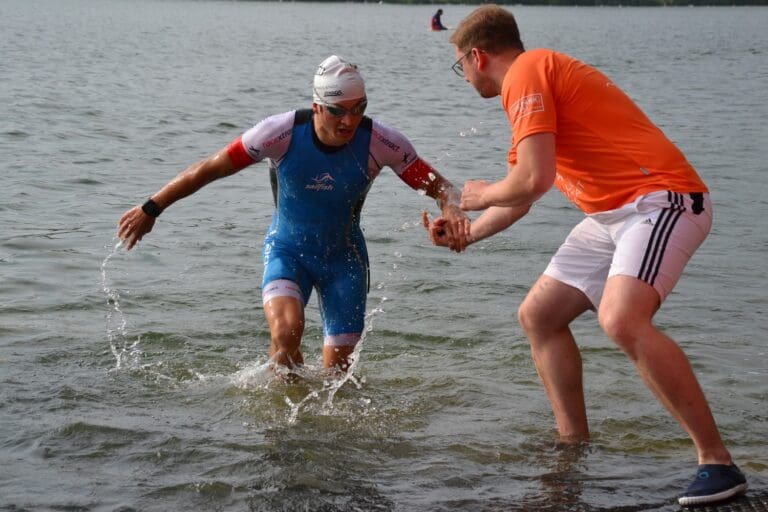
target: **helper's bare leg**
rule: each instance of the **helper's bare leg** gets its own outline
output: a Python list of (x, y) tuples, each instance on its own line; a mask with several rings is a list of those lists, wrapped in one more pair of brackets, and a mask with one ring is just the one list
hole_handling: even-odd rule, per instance
[(558, 430), (562, 439), (570, 442), (588, 439), (589, 432), (583, 393), (581, 355), (569, 326), (571, 322), (585, 311), (591, 308), (591, 303), (581, 291), (547, 276), (542, 275), (534, 285), (519, 308), (518, 314), (519, 320), (527, 335), (536, 369), (544, 386), (554, 414)]
[(721, 438), (708, 404), (686, 355), (676, 343), (652, 324), (652, 319), (659, 306), (659, 295), (653, 287), (642, 281), (630, 276), (617, 275), (608, 279), (599, 310), (599, 321), (606, 334), (630, 357), (646, 384), (661, 402), (672, 414), (691, 437), (697, 449), (699, 464), (731, 464), (731, 457)]

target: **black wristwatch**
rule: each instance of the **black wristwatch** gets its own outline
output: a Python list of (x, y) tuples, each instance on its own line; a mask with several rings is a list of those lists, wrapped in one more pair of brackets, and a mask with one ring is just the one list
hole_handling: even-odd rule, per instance
[(142, 205), (142, 209), (144, 213), (152, 217), (158, 217), (162, 213), (162, 209), (150, 198)]

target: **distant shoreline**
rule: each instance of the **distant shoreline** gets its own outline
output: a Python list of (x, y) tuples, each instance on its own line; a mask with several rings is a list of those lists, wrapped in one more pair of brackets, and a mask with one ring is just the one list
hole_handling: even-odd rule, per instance
[[(520, 0), (509, 2), (500, 1), (492, 2), (451, 0), (439, 2), (416, 0), (298, 0), (309, 3), (336, 3), (343, 1), (354, 3), (377, 3), (411, 5), (479, 5), (485, 3), (494, 3), (507, 6), (572, 6), (595, 7), (724, 7), (747, 6), (768, 6), (768, 0)], [(283, 2), (283, 0), (271, 0)]]

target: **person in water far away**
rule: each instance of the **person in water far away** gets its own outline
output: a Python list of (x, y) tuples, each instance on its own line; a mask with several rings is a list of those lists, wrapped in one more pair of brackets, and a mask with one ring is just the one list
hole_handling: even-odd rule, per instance
[(436, 31), (445, 30), (449, 29), (442, 24), (441, 17), (443, 13), (443, 9), (438, 9), (431, 19), (431, 30)]
[[(681, 347), (653, 324), (653, 317), (678, 280), (691, 256), (705, 239), (711, 227), (713, 208), (706, 185), (683, 154), (616, 84), (598, 70), (564, 54), (546, 49), (525, 50), (513, 15), (497, 5), (480, 6), (463, 20), (451, 37), (456, 60), (452, 68), (485, 98), (500, 97), (513, 132), (506, 176), (495, 183), (468, 181), (463, 187), (461, 205), (465, 210), (484, 211), (471, 225), (470, 243), (494, 235), (520, 219), (554, 185), (587, 216), (572, 230), (519, 308), (518, 317), (531, 346), (534, 363), (548, 395), (560, 435), (567, 440), (583, 440), (589, 437), (582, 383), (582, 359), (569, 324), (587, 310), (596, 310), (599, 324), (606, 334), (631, 359), (645, 383), (693, 439), (700, 463), (693, 482), (678, 499), (682, 506), (720, 501), (746, 491), (747, 482), (724, 445), (705, 396)], [(424, 223), (437, 245), (447, 245), (450, 234), (442, 232), (443, 219), (430, 223), (425, 214)]]
[(313, 80), (313, 103), (310, 109), (295, 110), (270, 116), (209, 157), (191, 165), (159, 190), (147, 201), (128, 210), (119, 220), (118, 235), (129, 250), (152, 229), (157, 217), (172, 204), (217, 179), (229, 176), (257, 162), (268, 160), (275, 204), (272, 221), (264, 240), (262, 298), (271, 336), (270, 356), (274, 363), (290, 368), (304, 363), (300, 347), (305, 321), (304, 309), (314, 288), (318, 293), (324, 328), (323, 366), (327, 368), (348, 369), (351, 355), (363, 332), (369, 273), (366, 245), (360, 226), (360, 213), (368, 190), (384, 166), (390, 167), (403, 182), (437, 200), (455, 243), (453, 250), (463, 250), (469, 230), (470, 221), (459, 207), (459, 191), (418, 155), (410, 141), (398, 131), (364, 115), (367, 99), (364, 82), (357, 67), (334, 55), (320, 63)]

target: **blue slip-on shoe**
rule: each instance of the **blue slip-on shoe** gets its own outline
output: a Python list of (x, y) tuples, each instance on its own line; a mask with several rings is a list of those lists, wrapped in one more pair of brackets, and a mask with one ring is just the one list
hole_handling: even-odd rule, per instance
[(725, 500), (746, 491), (747, 487), (746, 478), (735, 464), (728, 465), (718, 464), (706, 464), (698, 466), (696, 477), (686, 490), (678, 499), (679, 504), (683, 506), (707, 504)]

